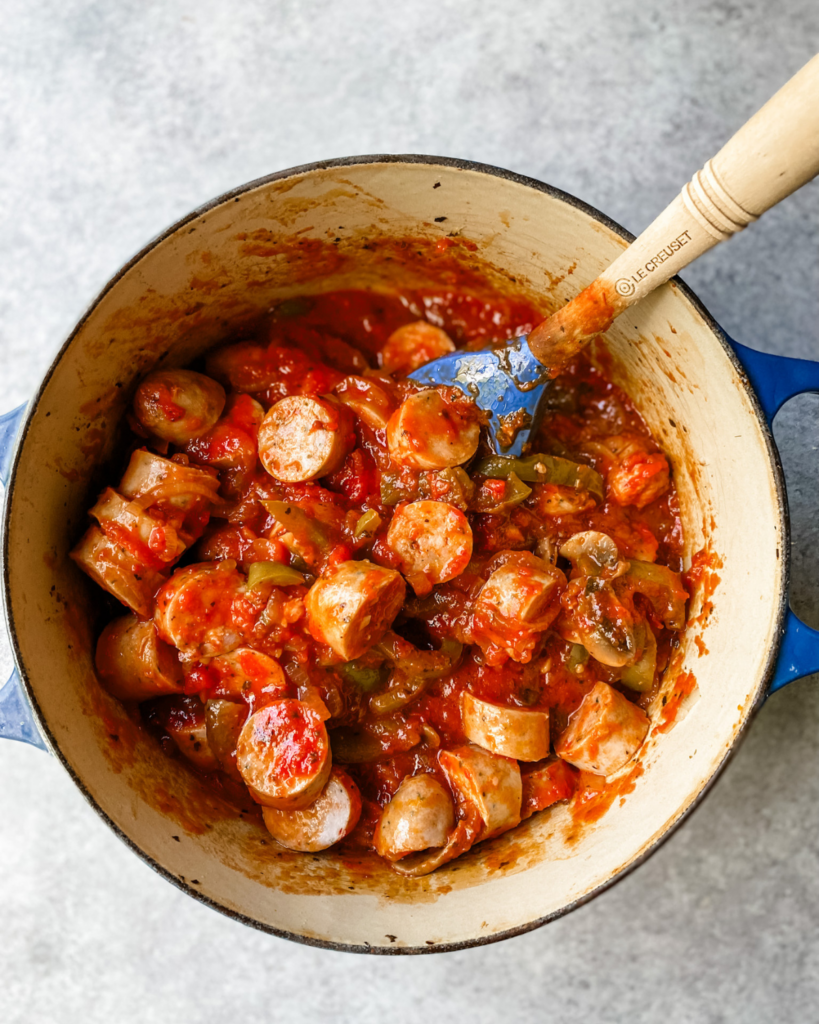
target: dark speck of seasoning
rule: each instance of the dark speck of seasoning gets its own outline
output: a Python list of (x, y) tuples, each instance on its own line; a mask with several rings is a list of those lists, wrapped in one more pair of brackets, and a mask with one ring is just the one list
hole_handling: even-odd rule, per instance
[(669, 419), (669, 424), (673, 427), (671, 428), (676, 428), (676, 423), (673, 419)]
[(177, 842), (181, 842), (179, 836), (175, 835), (174, 834), (171, 838)]
[(119, 736), (116, 734), (109, 734), (110, 739), (116, 742), (119, 742)]
[(393, 943), (397, 941), (397, 936), (389, 934), (386, 934), (385, 937), (389, 939), (391, 943)]
[(191, 884), (196, 885), (197, 885), (201, 884), (199, 880), (197, 879), (191, 879)]
[(442, 186), (440, 182), (436, 182), (433, 186), (433, 189), (436, 189)]
[(437, 223), (445, 222), (448, 218), (445, 216), (434, 217), (434, 221)]
[(45, 414), (47, 418), (48, 417), (51, 415), (51, 412), (49, 411)]
[(435, 940), (426, 940), (426, 944), (429, 946), (433, 946), (436, 944)]

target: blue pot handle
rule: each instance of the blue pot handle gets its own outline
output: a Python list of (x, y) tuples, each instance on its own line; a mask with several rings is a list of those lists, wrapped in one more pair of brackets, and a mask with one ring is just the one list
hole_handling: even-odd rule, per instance
[[(792, 358), (763, 353), (746, 347), (728, 338), (756, 393), (769, 425), (783, 404), (792, 397), (804, 393), (819, 393), (819, 361)], [(789, 609), (785, 622), (780, 652), (769, 691), (773, 693), (791, 681), (819, 671), (819, 631), (810, 628)]]
[[(0, 691), (0, 737), (25, 742), (44, 750), (47, 748), (36, 726), (30, 706), (24, 694), (16, 667)], [(5, 485), (8, 480), (15, 447), (15, 442), (27, 409), (27, 403), (0, 417), (0, 481)]]

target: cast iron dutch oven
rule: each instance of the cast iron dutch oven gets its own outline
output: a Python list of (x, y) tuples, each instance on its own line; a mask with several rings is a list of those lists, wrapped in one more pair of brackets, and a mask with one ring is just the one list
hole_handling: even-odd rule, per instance
[[(0, 734), (51, 750), (104, 821), (147, 863), (196, 898), (244, 922), (282, 936), (330, 948), (385, 953), (447, 950), (503, 938), (538, 926), (592, 898), (648, 856), (676, 828), (713, 783), (767, 695), (791, 680), (819, 669), (819, 634), (803, 625), (788, 608), (788, 516), (782, 474), (769, 423), (782, 403), (796, 393), (819, 390), (819, 363), (763, 355), (731, 342), (685, 285), (674, 279), (617, 320), (607, 336), (614, 378), (632, 398), (672, 462), (684, 522), (686, 559), (698, 552), (708, 568), (692, 600), (690, 624), (652, 715), (653, 728), (623, 794), (599, 820), (580, 827), (565, 805), (532, 819), (423, 879), (401, 879), (379, 862), (357, 863), (333, 853), (302, 856), (277, 847), (257, 824), (232, 815), (183, 764), (167, 759), (156, 744), (97, 683), (92, 662), (98, 621), (93, 588), (67, 558), (116, 446), (119, 424), (137, 379), (156, 365), (183, 365), (286, 296), (346, 287), (439, 284), (457, 271), (486, 286), (539, 298), (554, 309), (587, 285), (627, 246), (632, 236), (595, 209), (552, 187), (496, 168), (431, 157), (381, 156), (337, 160), (295, 168), (248, 184), (191, 213), (145, 248), (110, 281), (60, 351), (31, 402), (0, 419), (2, 480), (6, 483), (3, 544), (5, 601), (16, 669), (0, 694)], [(660, 734), (661, 708), (684, 677), (692, 688), (670, 730)]]

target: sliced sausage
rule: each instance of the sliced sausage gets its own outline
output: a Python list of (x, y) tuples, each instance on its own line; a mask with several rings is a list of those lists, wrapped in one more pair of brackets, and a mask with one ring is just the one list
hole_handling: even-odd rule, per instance
[(96, 524), (88, 529), (70, 554), (71, 559), (100, 586), (142, 618), (148, 618), (152, 615), (154, 595), (165, 581), (165, 577), (155, 570), (148, 567), (124, 546), (108, 538)]
[(417, 594), (422, 595), (430, 592), (433, 585), (449, 581), (463, 572), (471, 559), (473, 542), (472, 532), (466, 517), (460, 510), (445, 502), (418, 501), (400, 508), (393, 517), (386, 538), (387, 545), (400, 561), (400, 569)]
[(455, 826), (455, 812), (451, 796), (437, 779), (428, 772), (404, 780), (390, 801), (384, 808), (374, 835), (375, 850), (387, 860), (395, 861), (411, 853), (444, 846)]
[(516, 661), (525, 662), (530, 660), (538, 635), (550, 626), (560, 611), (560, 597), (567, 583), (563, 572), (528, 553), (520, 553), (511, 561), (492, 572), (476, 599), (474, 614), (474, 639), (485, 650), (492, 644)]
[(160, 637), (178, 649), (186, 660), (206, 658), (230, 652), (241, 645), (242, 637), (232, 619), (233, 603), (244, 586), (245, 580), (231, 561), (193, 565), (176, 571), (156, 595), (154, 618)]
[(288, 849), (303, 852), (317, 852), (327, 849), (348, 835), (358, 823), (362, 806), (361, 795), (354, 781), (341, 769), (333, 767), (328, 780), (318, 797), (308, 806), (301, 809), (283, 810), (267, 806), (263, 807), (262, 812), (266, 827), (276, 841)]
[(207, 373), (229, 386), (231, 390), (251, 393), (262, 392), (281, 378), (280, 360), (276, 358), (278, 350), (253, 342), (246, 341), (219, 348), (208, 354), (206, 361)]
[(239, 770), (254, 799), (261, 804), (285, 810), (306, 807), (318, 797), (330, 774), (332, 760), (327, 730), (317, 713), (301, 701), (289, 699), (273, 703), (252, 714), (242, 729), (237, 748), (237, 762)]
[(490, 753), (477, 746), (469, 745), (441, 751), (438, 756), (439, 762), (446, 774), (451, 786), (459, 792), (465, 800), (477, 808), (483, 823), (477, 842), (491, 837), (516, 826), (521, 820), (522, 787), (520, 770), (516, 761)]
[(159, 720), (182, 754), (200, 771), (211, 772), (218, 769), (219, 764), (208, 742), (205, 712), (205, 707), (196, 696), (177, 696), (164, 699), (158, 714)]
[(106, 488), (90, 511), (90, 515), (98, 521), (104, 533), (114, 542), (119, 542), (132, 551), (134, 555), (147, 564), (155, 568), (161, 568), (178, 559), (184, 551), (186, 546), (173, 526), (159, 522), (142, 509), (138, 503), (124, 498), (111, 488)]
[(387, 438), (390, 457), (397, 464), (423, 470), (438, 469), (458, 466), (468, 461), (476, 452), (480, 436), (480, 425), (477, 408), (471, 401), (464, 398), (449, 400), (436, 389), (426, 389), (409, 396), (391, 417), (387, 426)]
[(361, 421), (374, 430), (384, 430), (395, 409), (396, 403), (388, 392), (374, 381), (356, 376), (347, 376), (335, 389), (335, 393), (341, 403), (350, 409)]
[(386, 373), (404, 376), (435, 359), (455, 351), (455, 345), (446, 332), (426, 321), (421, 320), (401, 326), (389, 336), (380, 354), (382, 368)]
[(308, 592), (305, 602), (308, 629), (315, 639), (330, 646), (345, 662), (362, 656), (383, 634), (393, 622), (404, 601), (406, 587), (400, 574), (396, 571), (363, 560), (340, 562), (332, 575), (317, 580)]
[(529, 770), (522, 771), (522, 818), (528, 818), (533, 814), (563, 800), (569, 799), (575, 792), (577, 785), (577, 775), (573, 768), (564, 760), (553, 758), (540, 765), (535, 765)]
[(286, 482), (304, 482), (329, 474), (339, 467), (354, 445), (351, 417), (345, 407), (330, 397), (300, 395), (283, 398), (269, 410), (259, 429), (258, 441), (260, 458), (267, 472), (276, 479)]
[(153, 435), (171, 443), (180, 446), (193, 439), (199, 437), (212, 428), (222, 413), (226, 399), (225, 392), (221, 385), (214, 380), (194, 371), (181, 369), (166, 369), (152, 372), (145, 377), (137, 388), (133, 404), (135, 414), (140, 423)]
[(219, 767), (237, 782), (243, 782), (236, 760), (236, 751), (240, 734), (249, 714), (248, 706), (228, 700), (220, 699), (211, 699), (206, 702), (205, 716), (208, 745), (219, 763)]
[(248, 647), (240, 647), (230, 652), (217, 656), (210, 661), (208, 668), (218, 676), (218, 685), (215, 696), (246, 702), (258, 707), (265, 703), (290, 697), (292, 688), (279, 663), (272, 657)]
[(598, 682), (585, 697), (581, 705), (570, 717), (568, 726), (554, 748), (557, 755), (576, 767), (603, 776), (611, 775), (629, 762), (638, 751), (648, 732), (649, 720), (643, 711), (607, 683)]
[(102, 684), (109, 693), (123, 701), (141, 701), (160, 696), (182, 692), (184, 685), (184, 672), (176, 651), (159, 639), (154, 623), (150, 620), (144, 621), (131, 614), (114, 620), (105, 627), (97, 643), (95, 662), (98, 675)]
[(550, 748), (548, 710), (533, 710), (509, 708), (476, 698), (470, 692), (464, 692), (462, 698), (462, 724), (465, 735), (471, 742), (493, 753), (523, 761), (537, 761), (547, 757)]

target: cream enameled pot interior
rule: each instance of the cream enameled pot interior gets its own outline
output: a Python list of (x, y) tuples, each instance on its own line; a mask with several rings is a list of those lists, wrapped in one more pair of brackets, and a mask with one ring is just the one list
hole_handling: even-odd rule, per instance
[[(147, 860), (215, 905), (269, 929), (311, 941), (375, 949), (430, 948), (478, 941), (546, 919), (587, 897), (641, 857), (680, 818), (719, 768), (756, 700), (775, 643), (783, 589), (782, 527), (776, 473), (766, 437), (736, 368), (706, 320), (681, 290), (670, 284), (624, 315), (607, 335), (616, 379), (637, 402), (655, 436), (671, 457), (684, 518), (688, 556), (705, 546), (722, 560), (712, 612), (686, 634), (677, 670), (692, 671), (698, 683), (671, 732), (650, 736), (631, 792), (594, 824), (578, 828), (564, 806), (545, 813), (424, 879), (404, 880), (378, 864), (342, 861), (332, 853), (303, 856), (279, 849), (259, 826), (230, 814), (179, 762), (170, 761), (95, 681), (92, 658), (97, 628), (92, 588), (67, 559), (116, 442), (117, 428), (136, 379), (158, 362), (181, 366), (285, 295), (357, 284), (432, 283), (444, 279), (456, 261), (500, 289), (542, 296), (544, 310), (566, 300), (591, 281), (627, 244), (617, 231), (587, 208), (530, 182), (455, 163), (366, 159), (296, 170), (227, 197), (176, 227), (134, 261), (108, 288), (74, 334), (45, 383), (30, 419), (14, 470), (7, 528), (9, 614), (20, 667), (45, 733), (90, 799)], [(394, 243), (411, 236), (418, 245)]]

